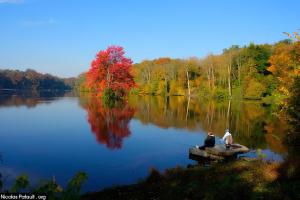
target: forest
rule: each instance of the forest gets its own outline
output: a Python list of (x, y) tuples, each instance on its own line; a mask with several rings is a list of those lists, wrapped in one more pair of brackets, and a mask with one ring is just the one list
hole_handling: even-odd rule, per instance
[[(95, 60), (91, 64), (89, 71), (81, 74), (76, 78), (68, 78), (64, 79), (48, 74), (42, 74), (30, 69), (25, 71), (11, 70), (0, 70), (0, 89), (52, 90), (66, 90), (75, 89), (81, 91), (91, 91), (96, 90), (100, 91), (104, 88), (109, 88), (120, 96), (124, 96), (125, 93), (144, 95), (177, 96), (185, 96), (200, 97), (218, 99), (242, 99), (263, 100), (270, 104), (282, 103), (284, 99), (290, 96), (290, 92), (294, 78), (299, 74), (299, 62), (300, 49), (296, 35), (289, 35), (289, 39), (283, 40), (273, 44), (256, 44), (252, 43), (242, 47), (235, 45), (225, 49), (221, 54), (210, 54), (203, 58), (194, 57), (186, 59), (175, 59), (166, 57), (149, 60), (144, 60), (139, 63), (132, 64), (131, 59), (123, 57), (125, 53), (122, 47), (110, 47), (105, 51), (100, 51), (97, 55)], [(113, 51), (118, 58), (114, 62), (119, 59), (123, 59), (121, 64), (115, 64), (107, 71), (101, 65), (111, 59), (107, 56)], [(106, 80), (107, 72), (110, 72), (110, 80)]]
[(241, 47), (234, 45), (229, 48), (223, 50), (223, 53), (219, 55), (210, 54), (203, 59), (193, 58), (184, 60), (180, 59), (161, 58), (153, 60), (146, 60), (133, 66), (133, 72), (136, 82), (139, 87), (136, 89), (138, 93), (156, 95), (188, 95), (218, 98), (218, 99), (227, 98), (262, 99), (272, 96), (275, 97), (281, 97), (288, 96), (292, 77), (296, 75), (299, 71), (299, 57), (300, 49), (298, 45), (290, 40), (284, 40), (273, 45), (267, 44), (257, 44), (251, 43), (247, 46)]
[(0, 89), (29, 90), (70, 90), (72, 89), (76, 79), (75, 78), (71, 78), (63, 79), (49, 74), (45, 74), (39, 73), (34, 70), (30, 69), (25, 70), (27, 71), (11, 70), (1, 70), (0, 68)]
[[(145, 60), (139, 63), (131, 64), (130, 73), (133, 77), (135, 84), (131, 84), (130, 94), (170, 96), (185, 96), (200, 97), (218, 99), (239, 99), (262, 100), (270, 104), (279, 104), (289, 97), (294, 78), (299, 74), (299, 70), (300, 62), (299, 58), (300, 52), (300, 46), (297, 40), (298, 34), (293, 35), (288, 35), (289, 39), (283, 40), (273, 44), (256, 44), (252, 43), (242, 47), (235, 45), (225, 49), (221, 54), (210, 54), (201, 59), (194, 57), (186, 59), (159, 58), (152, 60)], [(75, 87), (82, 91), (91, 91), (93, 88), (90, 83), (97, 79), (106, 80), (104, 78), (92, 76), (95, 71), (95, 63), (101, 63), (101, 58), (96, 58), (92, 63), (89, 71), (80, 75), (77, 79)]]

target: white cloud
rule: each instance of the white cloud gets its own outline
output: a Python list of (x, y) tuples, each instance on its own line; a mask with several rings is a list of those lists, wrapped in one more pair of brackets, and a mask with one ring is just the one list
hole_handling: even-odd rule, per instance
[(4, 3), (11, 4), (19, 4), (24, 2), (24, 0), (0, 0), (0, 4), (6, 4)]
[(22, 25), (25, 27), (37, 27), (51, 25), (57, 24), (57, 23), (54, 19), (50, 18), (49, 19), (43, 20), (28, 20), (23, 22)]

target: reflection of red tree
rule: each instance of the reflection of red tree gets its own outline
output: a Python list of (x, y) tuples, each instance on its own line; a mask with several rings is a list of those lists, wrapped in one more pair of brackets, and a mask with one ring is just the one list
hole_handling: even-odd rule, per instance
[(124, 137), (128, 137), (131, 133), (129, 127), (129, 123), (134, 114), (134, 109), (130, 107), (126, 104), (121, 106), (119, 106), (112, 108), (104, 107), (102, 104), (101, 99), (95, 97), (88, 99), (83, 107), (87, 110), (88, 114), (88, 121), (90, 124), (92, 132), (96, 135), (96, 138), (98, 142), (105, 144), (108, 148), (112, 149), (121, 148), (122, 146), (122, 141)]

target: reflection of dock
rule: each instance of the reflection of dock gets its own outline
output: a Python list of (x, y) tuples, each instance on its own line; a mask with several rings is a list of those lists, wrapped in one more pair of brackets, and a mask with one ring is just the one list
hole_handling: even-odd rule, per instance
[(189, 150), (189, 154), (191, 158), (196, 157), (206, 158), (216, 160), (222, 160), (226, 158), (235, 157), (236, 155), (245, 153), (249, 152), (249, 149), (246, 147), (242, 145), (238, 144), (235, 144), (228, 149), (226, 149), (225, 145), (216, 145), (213, 147), (206, 147), (205, 150), (202, 150), (198, 148), (194, 147), (190, 148)]

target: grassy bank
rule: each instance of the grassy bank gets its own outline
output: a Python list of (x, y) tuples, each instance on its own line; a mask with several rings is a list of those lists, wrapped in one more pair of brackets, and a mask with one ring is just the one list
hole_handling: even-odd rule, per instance
[(184, 169), (179, 167), (167, 170), (162, 174), (155, 170), (151, 170), (150, 175), (144, 180), (134, 185), (122, 186), (112, 188), (93, 193), (87, 194), (82, 197), (83, 200), (104, 199), (226, 199), (294, 199), (299, 198), (299, 180), (293, 176), (291, 177), (281, 175), (281, 164), (273, 162), (265, 162), (261, 160), (238, 160), (228, 163), (221, 163), (209, 168), (197, 167)]

